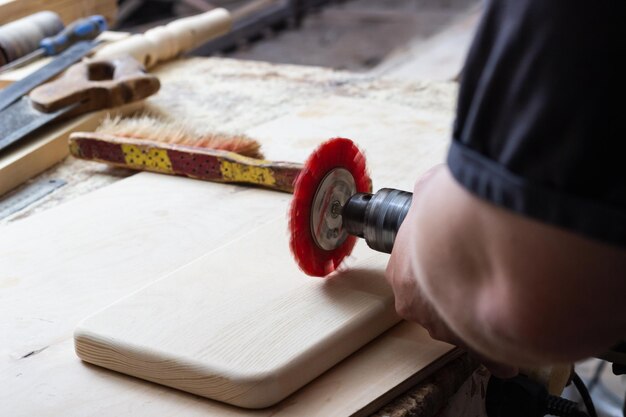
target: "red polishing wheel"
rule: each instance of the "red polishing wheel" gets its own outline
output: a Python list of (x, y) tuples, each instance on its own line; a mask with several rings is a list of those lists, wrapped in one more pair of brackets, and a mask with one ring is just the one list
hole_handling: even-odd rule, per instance
[(308, 275), (324, 277), (334, 271), (352, 250), (356, 242), (356, 237), (350, 235), (343, 229), (341, 210), (346, 201), (355, 193), (371, 193), (371, 180), (367, 171), (365, 157), (351, 140), (342, 138), (334, 138), (320, 145), (309, 157), (295, 182), (294, 195), (290, 210), (289, 226), (291, 235), (290, 246), (299, 267)]

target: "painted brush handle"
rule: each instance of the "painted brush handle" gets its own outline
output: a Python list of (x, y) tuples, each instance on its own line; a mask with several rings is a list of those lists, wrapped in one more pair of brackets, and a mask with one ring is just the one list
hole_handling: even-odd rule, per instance
[(98, 58), (112, 58), (124, 54), (129, 54), (142, 63), (149, 69), (157, 64), (174, 58), (197, 47), (206, 42), (228, 32), (232, 25), (232, 19), (229, 12), (222, 8), (217, 8), (205, 13), (176, 20), (164, 26), (160, 26), (149, 30), (142, 34), (137, 34), (105, 46), (97, 51), (94, 56)]
[(133, 169), (188, 177), (207, 181), (250, 184), (286, 192), (293, 193), (293, 185), (302, 168), (301, 164), (286, 162), (278, 162), (249, 158), (232, 152), (127, 138), (100, 133), (75, 132), (70, 135), (69, 143), (71, 154), (78, 158), (106, 163), (111, 165)]

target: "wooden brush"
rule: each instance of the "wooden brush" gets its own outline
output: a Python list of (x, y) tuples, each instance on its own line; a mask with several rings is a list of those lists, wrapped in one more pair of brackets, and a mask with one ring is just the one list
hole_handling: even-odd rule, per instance
[(150, 115), (134, 118), (110, 118), (105, 120), (95, 132), (75, 132), (70, 135), (69, 143), (71, 154), (78, 158), (106, 163), (111, 165), (143, 171), (148, 171), (182, 176), (209, 181), (252, 184), (280, 191), (293, 192), (293, 185), (302, 168), (302, 164), (264, 160), (260, 151), (260, 144), (255, 140), (243, 135), (209, 134), (199, 134), (180, 122), (168, 122)]

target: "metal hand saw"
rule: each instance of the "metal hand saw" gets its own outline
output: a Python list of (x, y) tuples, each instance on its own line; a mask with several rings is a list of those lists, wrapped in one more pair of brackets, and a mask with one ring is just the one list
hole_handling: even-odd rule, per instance
[(56, 76), (80, 60), (100, 43), (96, 41), (82, 41), (72, 46), (50, 62), (22, 79), (1, 90), (0, 91), (0, 111), (4, 109), (31, 91), (31, 90)]
[(96, 60), (73, 65), (59, 79), (35, 88), (29, 95), (23, 97), (0, 112), (0, 152), (13, 145), (41, 127), (55, 120), (74, 116), (91, 111), (115, 107), (145, 98), (157, 92), (160, 87), (159, 79), (145, 72), (143, 66), (130, 56), (107, 60)]

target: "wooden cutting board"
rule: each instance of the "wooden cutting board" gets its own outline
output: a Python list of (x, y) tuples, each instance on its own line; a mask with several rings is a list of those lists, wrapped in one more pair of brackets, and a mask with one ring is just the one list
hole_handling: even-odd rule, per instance
[[(242, 407), (259, 408), (273, 405), (304, 385), (399, 321), (394, 311), (393, 294), (383, 278), (388, 255), (373, 252), (362, 242), (349, 260), (347, 270), (327, 280), (309, 277), (299, 271), (292, 258), (288, 244), (287, 216), (289, 199), (278, 193), (242, 189), (238, 199), (223, 197), (222, 185), (204, 186), (203, 193), (215, 193), (215, 204), (205, 207), (204, 216), (214, 218), (216, 233), (228, 223), (248, 223), (247, 228), (240, 228), (241, 236), (80, 323), (75, 334), (76, 350), (82, 360), (120, 372)], [(332, 98), (248, 132), (261, 140), (268, 155), (282, 160), (302, 161), (321, 140), (337, 135), (352, 136), (370, 156), (374, 184), (408, 189), (423, 167), (408, 155), (432, 152), (440, 157), (444, 146), (421, 139), (412, 128), (419, 116), (402, 107), (383, 110), (351, 99)], [(251, 221), (263, 213), (262, 220)]]
[[(272, 408), (258, 412), (249, 412), (190, 396), (93, 367), (82, 367), (70, 350), (65, 336), (82, 318), (101, 310), (78, 327), (77, 335), (98, 339), (109, 353), (112, 346), (132, 347), (125, 352), (138, 354), (115, 365), (131, 375), (133, 366), (142, 367), (140, 360), (187, 357), (210, 374), (215, 363), (249, 371), (248, 378), (262, 376), (263, 366), (271, 366), (288, 386), (253, 394), (248, 390), (233, 400), (255, 406), (274, 401), (362, 346), (397, 320), (390, 313), (391, 301), (381, 276), (386, 256), (361, 248), (345, 276), (328, 282), (303, 276), (296, 270), (286, 247), (286, 213), (291, 195), (271, 191), (143, 173), (3, 229), (0, 244), (0, 328), (6, 336), (2, 349), (1, 373), (12, 376), (0, 382), (5, 401), (19, 416), (40, 413), (70, 415), (152, 415), (164, 412), (192, 415), (348, 415), (364, 413), (427, 375), (452, 352), (449, 345), (432, 341), (420, 327), (405, 322), (372, 342)], [(315, 103), (246, 132), (262, 141), (268, 158), (301, 161), (321, 141), (338, 134), (354, 138), (368, 154), (375, 188), (386, 186), (408, 189), (419, 174), (444, 158), (449, 122), (445, 114), (334, 96)], [(172, 369), (192, 371), (185, 363), (173, 363)], [(255, 349), (256, 345), (274, 348), (280, 355)], [(134, 342), (142, 352), (132, 352)], [(114, 355), (101, 360), (115, 361)], [(203, 321), (189, 322), (191, 316)], [(129, 297), (109, 305), (132, 292)], [(125, 335), (123, 339), (106, 338)]]
[(393, 296), (383, 277), (385, 257), (373, 255), (366, 248), (350, 271), (326, 280), (307, 277), (298, 270), (291, 258), (285, 228), (285, 218), (281, 217), (206, 255), (91, 317), (79, 325), (75, 333), (76, 350), (81, 359), (97, 365), (241, 407), (260, 408), (275, 404), (398, 322), (394, 311)]

